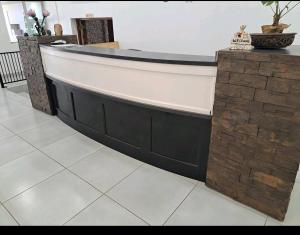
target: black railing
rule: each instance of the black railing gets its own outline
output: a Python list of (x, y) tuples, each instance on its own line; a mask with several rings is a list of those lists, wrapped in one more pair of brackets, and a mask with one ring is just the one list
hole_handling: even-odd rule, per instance
[(26, 80), (25, 76), (24, 75), (19, 51), (14, 51), (16, 52), (8, 52), (0, 53), (0, 79), (1, 87), (4, 88), (6, 84)]

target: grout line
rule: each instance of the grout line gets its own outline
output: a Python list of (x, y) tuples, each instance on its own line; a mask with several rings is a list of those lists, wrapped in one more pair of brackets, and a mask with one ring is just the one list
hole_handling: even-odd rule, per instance
[(99, 199), (105, 195), (103, 193), (93, 201), (86, 206), (82, 209), (79, 211), (73, 216), (64, 223), (62, 224), (65, 225), (78, 215), (89, 207)]
[(15, 135), (18, 137), (28, 144), (32, 146), (35, 150), (31, 151), (30, 152), (23, 155), (18, 158), (20, 158), (25, 156), (35, 151), (37, 151), (41, 153), (50, 159), (54, 161), (62, 167), (63, 169), (55, 173), (43, 180), (38, 183), (33, 185), (20, 193), (12, 197), (11, 198), (4, 201), (1, 203), (5, 203), (19, 195), (23, 193), (40, 184), (44, 182), (54, 176), (64, 171), (65, 170), (67, 170), (67, 168), (58, 162), (54, 159), (53, 159), (49, 156), (40, 150), (40, 149), (33, 145), (29, 142), (17, 134)]
[(60, 170), (51, 175), (39, 182), (31, 186), (25, 190), (21, 192), (6, 200), (0, 203), (4, 204), (3, 205), (9, 201), (26, 192), (27, 191), (28, 191), (34, 187), (35, 187), (43, 183), (49, 179), (59, 174), (59, 173), (63, 173), (61, 172), (65, 171), (65, 169), (61, 169), (63, 170)]
[(70, 170), (71, 169), (65, 168), (65, 170), (69, 172), (71, 174), (75, 176), (81, 180), (82, 181), (83, 181), (93, 188), (97, 191), (101, 193), (101, 194), (105, 194), (103, 192), (93, 185), (83, 178)]
[[(63, 172), (63, 171), (67, 171), (81, 180), (87, 183), (91, 186), (96, 190), (101, 193), (101, 196), (100, 196), (94, 201), (87, 206), (83, 208), (80, 212), (85, 209), (91, 204), (101, 197), (104, 193), (100, 191), (100, 190), (96, 188), (88, 182), (72, 172), (67, 168), (58, 162), (54, 159), (53, 159), (47, 155), (43, 153), (43, 152), (36, 148), (36, 149), (47, 157), (59, 164), (63, 169), (55, 173), (43, 180), (38, 183), (33, 185), (25, 190), (10, 198), (6, 200), (1, 203), (0, 201), (0, 203), (9, 213), (10, 214), (11, 214), (7, 208), (2, 204), (5, 203), (20, 195), (33, 188), (43, 183), (53, 177)], [(20, 225), (18, 222), (17, 223)]]
[[(85, 155), (80, 159), (76, 161), (68, 166), (65, 166), (66, 169), (68, 169), (74, 173), (72, 170), (69, 169), (74, 166), (75, 166), (75, 165), (80, 163), (80, 162), (85, 160), (92, 155), (99, 151), (103, 148), (103, 146), (99, 146), (99, 148), (98, 148), (94, 151), (92, 151), (92, 152)], [(43, 153), (55, 161), (56, 161), (56, 160), (49, 156), (41, 150), (39, 150)]]
[[(81, 180), (87, 183), (99, 192), (101, 193), (101, 196), (96, 199), (95, 201), (103, 195), (105, 194), (99, 190), (89, 183), (77, 175), (70, 171), (70, 170), (60, 163), (43, 152), (38, 148), (33, 145), (15, 133), (17, 137), (21, 138), (23, 140), (30, 145), (39, 152), (40, 152), (44, 155), (50, 159), (54, 161), (62, 167), (63, 169), (50, 176), (36, 184), (35, 184), (23, 191), (12, 197), (8, 199), (2, 203), (0, 201), (0, 203), (9, 213), (16, 221), (18, 224), (19, 225), (20, 225), (18, 221), (14, 218), (10, 212), (3, 204), (14, 198), (37, 186), (43, 183), (49, 179), (63, 172), (63, 171), (67, 171), (75, 176)], [(82, 209), (80, 212), (89, 206), (90, 204), (89, 205)], [(72, 136), (78, 133), (75, 133), (70, 136)], [(28, 154), (26, 154), (22, 156), (26, 156)], [(97, 151), (100, 149), (101, 149), (100, 147)], [(34, 151), (35, 150), (31, 151), (34, 152)], [(68, 137), (70, 137), (69, 135)], [(67, 138), (66, 136), (65, 138)]]
[[(215, 196), (219, 197), (228, 202), (235, 205), (240, 207), (257, 215), (258, 216), (265, 217), (269, 216), (268, 215), (258, 210), (240, 202), (232, 198), (231, 197), (221, 193), (211, 188), (210, 188), (204, 184), (203, 187), (205, 187), (206, 190), (212, 191)], [(204, 182), (199, 181), (199, 185), (200, 184)]]
[(124, 209), (131, 213), (132, 214), (136, 217), (138, 218), (148, 225), (150, 225), (149, 223), (139, 216), (132, 211), (127, 208), (111, 197), (107, 194), (110, 191), (115, 187), (125, 180), (127, 178), (130, 176), (144, 165), (146, 164), (142, 162), (138, 167), (129, 174), (123, 178), (118, 182), (111, 187), (105, 191), (103, 195), (104, 195), (116, 203)]
[(18, 134), (25, 133), (23, 132), (30, 131), (43, 125), (49, 122), (53, 121), (53, 119), (51, 119), (43, 121), (35, 126), (25, 130), (23, 130), (19, 132), (18, 133), (10, 129), (3, 124), (5, 123), (4, 122), (8, 121), (13, 121), (12, 119), (22, 118), (24, 116), (28, 116), (28, 115), (33, 113), (29, 112), (31, 113), (27, 112), (29, 113), (26, 112), (25, 114), (19, 116), (6, 120), (5, 121), (1, 123), (0, 124), (2, 124), (2, 126), (3, 126), (8, 130), (17, 135)]
[(0, 122), (0, 126), (5, 129), (11, 133), (12, 133), (12, 135), (4, 138), (0, 140), (0, 142), (3, 140), (16, 136), (16, 134), (10, 130)]
[(129, 174), (121, 179), (119, 180), (121, 181), (119, 181), (104, 192), (104, 194), (108, 193), (108, 192), (118, 185), (123, 181), (130, 176), (145, 164), (143, 163), (141, 164), (136, 168)]
[[(105, 194), (105, 193), (109, 191), (107, 190), (104, 192), (103, 192), (99, 189), (93, 185), (85, 179), (83, 178), (79, 175), (68, 168), (65, 168), (66, 170), (80, 179), (85, 182), (98, 191), (103, 194)], [(120, 181), (110, 188), (109, 189), (109, 190), (113, 187), (117, 185), (126, 178), (138, 169), (140, 166), (138, 167), (132, 172), (128, 175), (121, 179)]]
[[(12, 101), (18, 103), (20, 105), (22, 105), (26, 107), (27, 108), (32, 108), (32, 105), (31, 105), (24, 103), (28, 101), (26, 100), (22, 101), (14, 99), (12, 99)], [(30, 103), (30, 100), (29, 101)]]
[[(35, 149), (31, 149), (30, 151), (23, 153), (22, 153), (14, 159), (7, 162), (2, 165), (0, 165), (0, 169), (1, 168), (6, 165), (15, 161), (32, 153), (36, 151)], [(23, 142), (23, 139), (14, 133), (13, 134), (15, 135), (8, 137), (7, 137), (1, 140), (0, 142), (4, 140), (8, 140), (16, 137), (17, 138), (21, 139)], [(32, 147), (32, 146), (30, 143), (29, 145)], [(25, 143), (28, 144), (28, 142)]]
[[(23, 138), (23, 137), (16, 133), (15, 134), (16, 136), (20, 138), (25, 142), (33, 147), (37, 150), (43, 153), (39, 148), (39, 147), (37, 147), (31, 143), (27, 140)], [(76, 134), (77, 133), (74, 133), (68, 136), (66, 136), (54, 142), (47, 145), (48, 146), (40, 147), (40, 148), (44, 148), (60, 141), (67, 138), (72, 136)], [(48, 154), (47, 156), (49, 157)], [(60, 162), (59, 164), (61, 165)]]
[(148, 223), (138, 216), (131, 211), (126, 208), (119, 203), (117, 202), (113, 199), (109, 197), (106, 193), (112, 189), (114, 187), (120, 183), (125, 179), (135, 172), (138, 169), (143, 165), (143, 163), (135, 169), (129, 174), (123, 178), (107, 190), (104, 193), (93, 185), (83, 178), (70, 170), (71, 169), (66, 168), (69, 172), (77, 177), (88, 184), (95, 189), (101, 193), (103, 194), (100, 196), (95, 200), (89, 204), (81, 210), (75, 215), (70, 219), (64, 223), (64, 225), (74, 218), (76, 216), (92, 205), (93, 203), (103, 196), (107, 196), (108, 197), (112, 200), (118, 204), (124, 209), (125, 209), (135, 216), (143, 221), (147, 224), (149, 225)]
[(106, 194), (109, 191), (114, 187), (121, 183), (124, 180), (132, 174), (141, 167), (141, 166), (145, 164), (143, 163), (139, 166), (129, 174), (123, 178), (110, 188), (109, 189), (104, 192), (106, 193), (104, 193), (97, 188), (86, 180), (80, 176), (70, 170), (71, 169), (66, 168), (66, 170), (80, 179), (91, 186), (92, 187), (101, 193), (103, 194), (100, 196), (95, 200), (91, 203), (89, 204), (85, 207), (79, 212), (66, 222), (63, 224), (66, 224), (68, 222), (80, 213), (89, 207), (97, 200), (103, 196), (105, 195), (106, 196), (115, 202), (119, 205), (124, 209), (125, 209), (132, 214), (143, 221), (144, 222), (149, 225), (149, 223), (148, 223), (131, 211), (113, 199)]
[(28, 110), (30, 111), (21, 112), (17, 114), (9, 116), (10, 117), (6, 117), (5, 115), (1, 117), (4, 119), (0, 119), (0, 123), (3, 123), (9, 121), (9, 120), (22, 117), (23, 115), (30, 114), (28, 113), (33, 111), (32, 110)]
[[(92, 185), (84, 179), (79, 176), (73, 172), (65, 166), (63, 165), (55, 159), (54, 159), (48, 155), (38, 148), (34, 146), (30, 143), (25, 140), (23, 141), (25, 141), (35, 148), (36, 150), (40, 152), (44, 155), (58, 164), (63, 168), (60, 172), (64, 171), (65, 170), (79, 178), (90, 185), (91, 186), (98, 191), (103, 194), (103, 192), (102, 192), (98, 189)], [(76, 134), (78, 133), (76, 133), (69, 136), (64, 138), (64, 139), (72, 136)], [(85, 156), (84, 158), (96, 152), (96, 151), (92, 153)], [(20, 138), (24, 139), (21, 137), (20, 137)], [(99, 150), (98, 148), (97, 152)], [(59, 142), (58, 140), (57, 142)], [(54, 175), (56, 175), (55, 173)]]
[(19, 100), (14, 97), (15, 96), (8, 93), (8, 96), (10, 97), (6, 97), (12, 99), (7, 101), (10, 102), (14, 102), (18, 104), (18, 105), (22, 105), (28, 108), (29, 107), (33, 108), (32, 107), (32, 105), (30, 106), (27, 104), (22, 103), (26, 101), (31, 101), (29, 100), (31, 99), (27, 100), (27, 98), (23, 97), (21, 97), (25, 99), (22, 101)]
[(183, 203), (187, 198), (194, 190), (198, 185), (199, 183), (198, 181), (190, 191), (181, 202), (174, 210), (171, 214), (166, 220), (163, 224), (164, 227), (166, 224), (172, 216)]
[[(102, 192), (98, 189), (92, 185), (84, 179), (76, 174), (60, 163), (54, 159), (35, 146), (33, 145), (23, 138), (16, 133), (15, 134), (15, 135), (23, 140), (30, 145), (35, 149), (43, 154), (60, 165), (63, 169), (60, 171), (48, 177), (42, 181), (34, 185), (20, 193), (9, 199), (4, 202), (4, 203), (7, 202), (12, 199), (25, 192), (42, 183), (60, 173), (66, 170), (70, 173), (77, 177), (81, 180), (88, 184), (96, 190), (101, 193), (101, 196), (96, 199), (95, 201), (102, 196), (104, 195), (108, 196), (106, 194)], [(116, 184), (113, 187), (117, 185), (126, 178), (138, 169), (143, 165), (143, 163), (132, 172), (128, 175), (122, 179)], [(123, 208), (125, 209), (143, 221), (147, 224), (149, 224), (148, 223), (138, 216), (126, 208), (125, 208), (117, 202), (115, 203), (117, 203)], [(63, 138), (64, 139), (74, 135), (78, 133), (76, 131), (75, 133), (67, 137)], [(81, 211), (85, 210), (90, 204), (81, 210)], [(95, 151), (95, 152), (100, 150), (103, 146), (100, 147), (100, 148)], [(86, 157), (94, 153), (94, 152), (85, 156)], [(6, 207), (5, 209), (8, 211), (8, 210)], [(26, 155), (25, 153), (24, 157)], [(110, 187), (109, 191), (111, 189)], [(67, 220), (66, 224), (68, 222)], [(53, 144), (56, 142), (52, 143)]]
[(7, 208), (1, 203), (0, 202), (1, 205), (8, 213), (13, 219), (17, 224), (19, 227), (20, 225), (20, 224), (17, 220)]
[[(21, 134), (25, 132), (33, 130), (37, 128), (41, 128), (40, 127), (52, 122), (56, 122), (58, 121), (54, 119), (50, 119), (48, 120), (43, 122), (34, 127), (30, 128), (31, 129), (24, 130), (18, 133), (14, 132), (16, 135)], [(53, 144), (52, 143), (50, 144), (49, 145)], [(52, 142), (54, 143), (56, 142)]]
[[(143, 163), (132, 172), (117, 183), (109, 189), (104, 193), (105, 195), (106, 196), (115, 202), (123, 208), (125, 209), (140, 219), (146, 223), (146, 224), (151, 226), (151, 224), (150, 224), (139, 216), (133, 212), (129, 209), (124, 206), (114, 199), (107, 194), (110, 191), (115, 187), (118, 185), (127, 178), (140, 168), (145, 165), (147, 164), (145, 163)], [(196, 181), (195, 185), (193, 187), (186, 197), (183, 200), (180, 204), (175, 210), (176, 210), (181, 204), (189, 195), (200, 182), (201, 181)], [(177, 175), (177, 174), (170, 172), (171, 173)], [(171, 216), (174, 212), (170, 215)]]
[(265, 227), (269, 216), (266, 216), (265, 222), (264, 225)]
[(133, 212), (131, 211), (127, 208), (111, 197), (109, 195), (105, 194), (104, 194), (107, 198), (108, 196), (108, 198), (116, 203), (124, 209), (126, 210), (141, 220), (145, 223), (147, 224), (145, 225), (150, 225), (151, 227), (151, 224), (150, 224), (139, 216)]

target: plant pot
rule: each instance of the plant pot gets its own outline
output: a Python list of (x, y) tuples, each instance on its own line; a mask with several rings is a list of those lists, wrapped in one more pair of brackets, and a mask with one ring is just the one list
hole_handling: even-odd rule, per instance
[(280, 24), (276, 26), (270, 25), (265, 25), (261, 26), (262, 32), (265, 33), (283, 33), (284, 30), (290, 26), (286, 24)]
[(258, 49), (277, 49), (284, 48), (291, 45), (293, 42), (295, 38), (296, 33), (257, 33), (255, 34), (250, 34), (251, 38), (251, 45)]

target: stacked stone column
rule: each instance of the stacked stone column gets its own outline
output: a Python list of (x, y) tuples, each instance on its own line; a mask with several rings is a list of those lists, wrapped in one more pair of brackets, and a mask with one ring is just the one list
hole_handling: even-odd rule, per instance
[(218, 69), (212, 125), (212, 131), (206, 185), (239, 201), (263, 212), (279, 220), (284, 220), (300, 161), (300, 55), (286, 54), (281, 51), (252, 51), (248, 52), (223, 50), (218, 52)]
[(48, 114), (53, 114), (51, 99), (49, 94), (44, 72), (39, 46), (41, 44), (49, 44), (57, 40), (65, 40), (66, 43), (77, 44), (77, 35), (65, 35), (63, 36), (34, 36), (30, 37), (20, 36), (18, 38), (18, 42), (19, 44), (21, 61), (22, 61), (23, 72), (27, 81), (28, 88), (31, 101), (33, 107), (38, 110), (42, 111)]

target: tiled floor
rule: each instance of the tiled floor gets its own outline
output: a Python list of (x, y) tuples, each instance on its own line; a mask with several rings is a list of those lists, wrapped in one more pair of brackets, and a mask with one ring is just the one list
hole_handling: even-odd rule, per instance
[[(67, 126), (55, 117), (46, 115), (31, 108), (29, 97), (27, 93), (22, 91), (15, 93), (6, 89), (0, 89), (0, 225), (151, 225), (300, 225), (300, 180), (298, 175), (285, 222), (281, 223), (257, 211), (232, 200), (208, 188), (204, 184), (148, 165), (117, 152), (80, 134)], [(10, 90), (18, 91), (18, 87)]]

